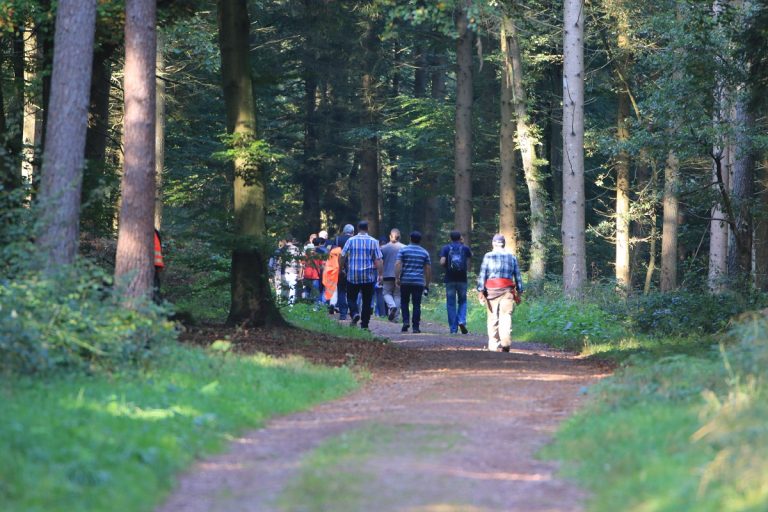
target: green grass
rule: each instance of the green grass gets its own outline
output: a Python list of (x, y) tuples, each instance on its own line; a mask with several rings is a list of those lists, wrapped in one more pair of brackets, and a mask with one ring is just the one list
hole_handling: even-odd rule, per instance
[(334, 398), (356, 387), (352, 372), (346, 368), (330, 369), (310, 365), (299, 359), (276, 360), (262, 355), (245, 357), (210, 353), (181, 347), (149, 369), (108, 375), (65, 375), (42, 380), (33, 378), (9, 378), (0, 382), (0, 500), (2, 511), (150, 511), (172, 486), (174, 475), (202, 454), (221, 449), (230, 436), (247, 428), (259, 426), (270, 416), (299, 410), (317, 402)]
[(333, 317), (327, 314), (327, 310), (324, 306), (316, 310), (314, 305), (303, 303), (298, 303), (291, 307), (282, 307), (281, 311), (285, 319), (291, 324), (302, 329), (348, 338), (354, 338), (368, 340), (378, 339), (370, 331), (362, 329), (358, 326), (351, 326), (347, 321), (339, 322)]

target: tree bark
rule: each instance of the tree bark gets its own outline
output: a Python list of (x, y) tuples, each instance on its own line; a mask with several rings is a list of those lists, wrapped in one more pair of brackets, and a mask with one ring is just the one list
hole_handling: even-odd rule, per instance
[(679, 170), (679, 161), (677, 156), (673, 151), (669, 151), (665, 167), (665, 178), (663, 198), (663, 220), (662, 235), (660, 291), (667, 292), (674, 290), (677, 286), (678, 240), (678, 217), (679, 213), (678, 194), (679, 180), (678, 176)]
[(457, 69), (455, 127), (455, 226), (464, 236), (466, 245), (470, 245), (472, 226), (472, 175), (471, 171), (472, 151), (472, 111), (473, 95), (472, 72), (472, 50), (473, 32), (468, 28), (467, 10), (460, 10), (457, 15), (456, 22), (459, 37), (456, 46)]
[(155, 130), (155, 190), (154, 225), (156, 229), (161, 230), (163, 221), (163, 180), (165, 157), (166, 104), (166, 64), (164, 54), (165, 42), (165, 38), (161, 32), (157, 32), (157, 37), (156, 60), (156, 97)]
[[(619, 289), (628, 292), (631, 286), (630, 249), (630, 158), (627, 150), (620, 150), (616, 159), (616, 237), (615, 276)], [(630, 112), (630, 98), (625, 86), (620, 84), (618, 100), (617, 139), (621, 144), (629, 140), (629, 130), (627, 122)], [(620, 40), (627, 38), (623, 34), (619, 36)], [(620, 42), (619, 46), (621, 47), (627, 43)]]
[(529, 194), (531, 242), (529, 275), (529, 279), (532, 284), (540, 283), (545, 279), (547, 254), (546, 245), (546, 228), (548, 221), (547, 209), (548, 197), (541, 175), (536, 150), (536, 141), (530, 122), (527, 105), (528, 99), (523, 83), (522, 56), (519, 46), (517, 31), (512, 19), (505, 17), (503, 21), (506, 30), (509, 50), (508, 55), (512, 72), (507, 78), (512, 80), (513, 100), (513, 105), (515, 113), (517, 134), (517, 145), (520, 151), (525, 178)]
[[(727, 288), (728, 236), (728, 224), (721, 200), (718, 200), (711, 210), (709, 250), (708, 279), (708, 287), (712, 293), (721, 293)], [(728, 113), (724, 111), (723, 84), (719, 81), (715, 95), (715, 112), (713, 122), (717, 126), (721, 121), (722, 117)], [(713, 154), (717, 155), (722, 152), (724, 159), (728, 161), (729, 146), (726, 142), (722, 147), (713, 147)], [(718, 182), (718, 162), (712, 161), (712, 175), (714, 184)], [(728, 190), (728, 183), (729, 173), (722, 173), (724, 187)]]
[(586, 281), (584, 161), (584, 44), (583, 40), (584, 32), (583, 0), (566, 0), (564, 7), (564, 55), (563, 78), (563, 202), (562, 211), (563, 279), (565, 295), (570, 298), (579, 297)]
[[(236, 245), (233, 251), (231, 277), (231, 301), (228, 323), (250, 325), (285, 324), (272, 299), (267, 276), (266, 260), (257, 247), (258, 240), (266, 235), (266, 189), (264, 175), (259, 166), (240, 153), (234, 160), (234, 208)], [(249, 31), (250, 25), (246, 0), (218, 0), (218, 21), (223, 87), (226, 109), (227, 131), (234, 136), (235, 151), (246, 151), (256, 140), (256, 120), (249, 54)]]
[(362, 77), (363, 111), (363, 124), (369, 133), (362, 141), (360, 158), (361, 174), (361, 204), (360, 217), (369, 222), (369, 233), (375, 237), (381, 237), (379, 203), (379, 158), (377, 128), (378, 93), (376, 83), (375, 66), (377, 61), (380, 44), (376, 20), (369, 20), (363, 37), (364, 57), (364, 72)]
[(753, 189), (753, 168), (754, 164), (748, 134), (752, 131), (753, 123), (744, 100), (737, 100), (733, 110), (733, 125), (737, 128), (734, 143), (734, 150), (729, 153), (732, 161), (730, 181), (731, 195), (734, 206), (735, 217), (734, 222), (735, 229), (730, 234), (728, 265), (729, 274), (734, 276), (735, 280), (741, 283), (745, 283), (752, 269), (752, 217), (751, 213)]
[(41, 208), (40, 233), (36, 243), (39, 250), (41, 265), (48, 272), (54, 272), (59, 266), (74, 263), (78, 246), (80, 201), (93, 51), (95, 33), (96, 1), (60, 0), (57, 8), (51, 96), (45, 156), (38, 202)]
[(513, 88), (511, 78), (513, 72), (509, 53), (508, 36), (505, 22), (501, 28), (501, 51), (504, 58), (504, 72), (500, 82), (501, 110), (500, 133), (500, 179), (499, 232), (504, 235), (507, 242), (507, 249), (518, 255), (517, 240), (516, 170), (515, 165), (515, 145), (514, 140), (515, 134), (513, 96)]
[(304, 115), (303, 162), (303, 170), (300, 180), (302, 195), (302, 222), (305, 232), (301, 236), (308, 236), (312, 231), (317, 232), (321, 220), (320, 191), (318, 186), (321, 181), (321, 159), (319, 153), (318, 86), (316, 44), (314, 24), (320, 12), (315, 7), (316, 3), (312, 0), (305, 0), (304, 23), (308, 30), (306, 45), (302, 57), (304, 85), (304, 98), (305, 110)]
[(155, 190), (156, 53), (156, 2), (152, 0), (126, 0), (124, 92), (125, 111), (124, 124), (124, 165), (121, 189), (121, 205), (115, 271), (115, 281), (124, 286), (124, 295), (129, 306), (136, 299), (151, 296), (153, 281), (153, 241)]

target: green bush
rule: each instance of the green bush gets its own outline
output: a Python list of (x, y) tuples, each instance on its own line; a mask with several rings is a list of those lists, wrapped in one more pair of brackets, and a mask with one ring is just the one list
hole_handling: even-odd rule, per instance
[[(765, 296), (754, 294), (743, 294), (733, 293), (714, 295), (705, 291), (679, 291), (672, 293), (654, 293), (647, 295), (634, 297), (628, 300), (626, 306), (619, 305), (625, 311), (627, 326), (634, 331), (661, 336), (686, 336), (719, 332), (726, 328), (731, 318), (745, 311), (765, 304), (766, 300)], [(616, 303), (611, 309), (617, 310)]]
[(110, 278), (101, 269), (82, 263), (49, 276), (31, 272), (12, 280), (0, 279), (0, 369), (17, 372), (43, 372), (63, 368), (106, 368), (128, 363), (139, 363), (157, 355), (159, 349), (175, 338), (174, 326), (164, 317), (164, 310), (148, 301), (133, 308), (125, 308), (118, 295), (112, 291)]

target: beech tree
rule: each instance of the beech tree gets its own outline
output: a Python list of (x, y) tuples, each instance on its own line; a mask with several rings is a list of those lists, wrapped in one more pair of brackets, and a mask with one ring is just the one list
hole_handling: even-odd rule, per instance
[(40, 231), (36, 242), (43, 267), (50, 272), (62, 265), (73, 263), (77, 254), (79, 238), (80, 201), (91, 75), (96, 13), (96, 0), (61, 0), (58, 5), (54, 41), (55, 45), (51, 83), (51, 93), (47, 119), (44, 160), (38, 202), (41, 210)]
[(284, 323), (273, 301), (266, 274), (266, 261), (257, 244), (266, 234), (266, 191), (264, 175), (258, 157), (260, 146), (257, 136), (256, 117), (253, 93), (249, 50), (250, 19), (246, 0), (219, 0), (218, 12), (219, 43), (221, 55), (221, 69), (226, 110), (227, 131), (232, 137), (234, 169), (234, 196), (235, 244), (232, 255), (231, 286), (231, 301), (228, 323), (255, 325)]

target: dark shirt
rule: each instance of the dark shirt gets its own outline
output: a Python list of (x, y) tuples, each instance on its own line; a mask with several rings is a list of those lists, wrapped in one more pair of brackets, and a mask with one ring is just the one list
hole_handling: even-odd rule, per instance
[(471, 249), (460, 242), (451, 242), (443, 247), (440, 252), (439, 257), (440, 259), (445, 258), (445, 263), (444, 267), (445, 271), (444, 276), (444, 282), (448, 283), (451, 282), (467, 282), (468, 278), (466, 269), (463, 271), (459, 271), (451, 270), (450, 265), (450, 253), (451, 247), (455, 247), (460, 246), (462, 251), (463, 251), (467, 267), (469, 266), (469, 260), (472, 256)]

